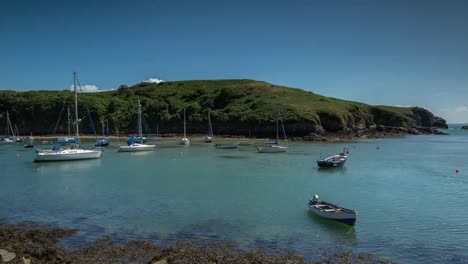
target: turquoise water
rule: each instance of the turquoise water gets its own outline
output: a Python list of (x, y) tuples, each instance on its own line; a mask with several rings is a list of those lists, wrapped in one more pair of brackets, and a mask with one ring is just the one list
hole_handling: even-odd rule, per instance
[[(465, 204), (468, 199), (468, 132), (452, 128), (450, 136), (411, 136), (403, 138), (368, 140), (344, 143), (290, 143), (288, 154), (261, 154), (248, 147), (237, 150), (217, 150), (212, 145), (194, 141), (190, 147), (177, 146), (176, 142), (162, 141), (155, 152), (135, 153), (117, 153), (117, 145), (107, 148), (100, 160), (41, 164), (33, 163), (34, 149), (23, 149), (21, 145), (0, 145), (0, 199), (1, 205), (0, 218), (13, 222), (30, 221), (81, 229), (69, 243), (86, 243), (103, 235), (111, 235), (118, 240), (147, 239), (166, 244), (176, 239), (194, 239), (210, 242), (234, 242), (244, 248), (263, 247), (273, 251), (292, 250), (314, 260), (317, 248), (347, 250), (374, 253), (381, 257), (407, 263), (449, 262), (468, 262), (468, 210)], [(316, 192), (322, 199), (358, 211), (358, 218), (355, 228), (317, 218), (308, 212), (306, 202)], [(344, 168), (333, 170), (318, 170), (315, 161), (322, 155), (341, 151), (343, 147), (350, 147), (350, 157)]]

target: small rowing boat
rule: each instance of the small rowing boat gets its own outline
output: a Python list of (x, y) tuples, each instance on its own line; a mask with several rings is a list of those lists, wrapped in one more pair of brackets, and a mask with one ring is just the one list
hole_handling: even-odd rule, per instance
[(347, 155), (349, 152), (347, 148), (345, 148), (341, 153), (334, 155), (328, 157), (317, 161), (317, 166), (318, 164), (319, 168), (325, 168), (342, 167), (345, 163), (347, 159)]
[(347, 224), (353, 226), (356, 220), (356, 212), (352, 210), (348, 209), (329, 203), (319, 200), (318, 195), (315, 194), (312, 200), (310, 200), (308, 204), (310, 210), (314, 213), (319, 216), (327, 219), (336, 221)]

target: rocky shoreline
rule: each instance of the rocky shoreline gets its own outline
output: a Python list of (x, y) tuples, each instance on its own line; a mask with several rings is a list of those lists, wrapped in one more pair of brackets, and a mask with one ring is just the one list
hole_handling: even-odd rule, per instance
[(18, 224), (0, 222), (0, 255), (3, 263), (27, 264), (35, 263), (139, 263), (160, 264), (183, 263), (293, 263), (394, 263), (387, 260), (380, 259), (372, 254), (318, 250), (316, 251), (319, 261), (308, 261), (303, 257), (293, 253), (275, 254), (259, 249), (248, 251), (241, 250), (230, 244), (222, 244), (204, 245), (187, 242), (180, 242), (167, 246), (160, 246), (148, 241), (138, 240), (129, 241), (123, 244), (115, 244), (110, 237), (104, 237), (87, 246), (78, 248), (71, 248), (60, 244), (61, 239), (71, 236), (77, 232), (77, 230), (46, 227), (30, 222)]
[(319, 134), (313, 133), (310, 135), (296, 138), (292, 138), (293, 140), (306, 141), (349, 141), (363, 139), (392, 138), (397, 137), (402, 137), (410, 135), (450, 135), (447, 133), (442, 131), (437, 128), (431, 127), (419, 127), (415, 128), (395, 127), (379, 125), (374, 125), (365, 130), (354, 132), (342, 133), (344, 132), (337, 133)]
[[(438, 128), (434, 127), (421, 127), (413, 128), (397, 127), (378, 125), (372, 125), (368, 129), (350, 132), (324, 133), (310, 133), (309, 135), (296, 137), (289, 137), (288, 140), (296, 141), (321, 142), (331, 142), (350, 141), (364, 139), (391, 138), (398, 137), (402, 137), (410, 135), (448, 135), (448, 133), (442, 131)], [(272, 140), (272, 138), (266, 137), (250, 137), (235, 135), (230, 135), (215, 135), (215, 139), (232, 140), (252, 140), (257, 141)], [(175, 134), (162, 134), (158, 136), (164, 140), (170, 140), (172, 139), (177, 140), (183, 135)], [(48, 141), (60, 137), (60, 135), (50, 136), (52, 135), (46, 135), (42, 136), (36, 136), (36, 140)], [(126, 136), (110, 136), (111, 141), (114, 140), (125, 141)], [(95, 135), (82, 135), (81, 138), (88, 140), (95, 140)], [(194, 139), (198, 138), (202, 139), (204, 135), (200, 134), (192, 134), (187, 136)], [(147, 138), (151, 141), (151, 137)]]

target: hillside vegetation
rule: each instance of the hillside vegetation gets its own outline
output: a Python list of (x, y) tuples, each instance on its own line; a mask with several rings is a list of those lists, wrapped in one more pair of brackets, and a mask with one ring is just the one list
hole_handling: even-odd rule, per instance
[[(100, 121), (109, 121), (111, 133), (127, 134), (136, 132), (137, 114), (137, 98), (140, 97), (146, 126), (154, 134), (158, 123), (160, 133), (182, 133), (183, 108), (186, 108), (188, 133), (205, 133), (207, 129), (207, 115), (210, 110), (215, 134), (238, 135), (249, 135), (262, 137), (275, 135), (275, 120), (279, 117), (283, 120), (288, 135), (301, 137), (313, 134), (323, 135), (340, 133), (345, 134), (359, 134), (377, 127), (398, 127), (409, 133), (418, 133), (421, 127), (446, 127), (445, 120), (434, 116), (429, 111), (417, 107), (407, 108), (383, 106), (375, 106), (323, 96), (299, 89), (280, 86), (253, 80), (199, 80), (195, 81), (180, 81), (156, 83), (141, 83), (131, 87), (121, 86), (118, 90), (95, 93), (79, 94), (80, 124), (81, 130), (85, 133), (92, 133), (89, 118), (86, 112), (85, 103), (95, 124), (100, 131)], [(66, 105), (73, 109), (73, 93), (69, 91), (30, 91), (24, 92), (0, 91), (0, 125), (5, 126), (5, 111), (9, 111), (12, 122), (17, 124), (21, 134), (52, 134), (57, 126), (57, 133), (66, 133)]]

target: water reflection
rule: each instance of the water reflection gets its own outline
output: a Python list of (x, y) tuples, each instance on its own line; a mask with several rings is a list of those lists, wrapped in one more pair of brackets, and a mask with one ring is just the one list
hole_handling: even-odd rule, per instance
[(323, 168), (317, 167), (317, 170), (318, 174), (346, 174), (347, 169), (344, 165), (344, 167), (326, 168)]
[(325, 219), (317, 215), (310, 211), (307, 211), (308, 217), (321, 227), (323, 229), (325, 229), (335, 237), (343, 241), (354, 244), (357, 242), (356, 232), (354, 226), (350, 226), (336, 221)]
[(248, 159), (248, 157), (239, 155), (231, 155), (225, 154), (218, 157), (229, 159)]
[(88, 170), (101, 166), (102, 160), (100, 159), (91, 159), (87, 160), (83, 160), (56, 162), (42, 162), (32, 163), (36, 168), (37, 170), (42, 171), (47, 170), (45, 171), (51, 170), (63, 172), (69, 172), (78, 170), (82, 171), (84, 170)]

